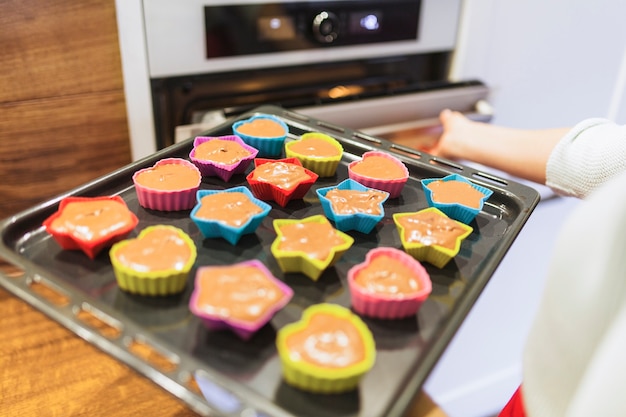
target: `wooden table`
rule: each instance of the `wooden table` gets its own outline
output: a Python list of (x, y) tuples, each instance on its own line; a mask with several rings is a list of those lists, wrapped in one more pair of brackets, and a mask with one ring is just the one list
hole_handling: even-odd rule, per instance
[[(143, 416), (184, 417), (197, 415), (178, 399), (129, 367), (103, 352), (0, 287), (0, 416), (57, 416), (61, 417), (76, 416)], [(407, 417), (445, 417), (444, 413), (422, 392)]]

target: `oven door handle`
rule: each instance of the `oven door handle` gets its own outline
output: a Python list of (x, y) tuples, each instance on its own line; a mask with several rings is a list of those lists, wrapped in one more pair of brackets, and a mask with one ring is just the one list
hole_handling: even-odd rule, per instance
[[(416, 120), (360, 129), (360, 131), (374, 137), (378, 137), (411, 148), (426, 152), (434, 146), (439, 139), (444, 130), (438, 117), (430, 117)], [(492, 106), (485, 100), (480, 100), (475, 103), (473, 111), (466, 112), (460, 111), (469, 119), (482, 122), (490, 122), (494, 114)]]

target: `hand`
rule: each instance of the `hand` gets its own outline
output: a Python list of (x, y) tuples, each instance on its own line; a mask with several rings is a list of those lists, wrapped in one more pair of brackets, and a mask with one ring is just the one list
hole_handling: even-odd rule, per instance
[(434, 155), (450, 159), (459, 159), (463, 157), (468, 141), (472, 139), (473, 131), (481, 124), (471, 120), (459, 112), (448, 109), (444, 109), (439, 116), (443, 131), (435, 146), (431, 148), (428, 152)]

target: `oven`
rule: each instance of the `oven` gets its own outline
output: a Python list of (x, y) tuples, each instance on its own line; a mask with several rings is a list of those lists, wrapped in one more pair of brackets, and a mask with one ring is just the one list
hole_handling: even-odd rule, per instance
[[(133, 52), (131, 59), (139, 60), (138, 55), (145, 55), (145, 71), (149, 84), (139, 96), (144, 97), (144, 102), (128, 109), (135, 158), (163, 148), (263, 104), (273, 104), (326, 121), (422, 149), (427, 149), (439, 134), (437, 114), (444, 108), (456, 109), (475, 119), (490, 120), (492, 112), (487, 100), (489, 88), (479, 80), (451, 80), (450, 75), (454, 57), (462, 5), (461, 0), (418, 0), (258, 1), (252, 0), (224, 1), (188, 0), (182, 3), (163, 0), (144, 0), (141, 4), (141, 26), (145, 30), (134, 37), (145, 36), (145, 49)], [(137, 83), (125, 74), (127, 84), (134, 83), (131, 100), (138, 100)], [(129, 4), (118, 2), (118, 13), (128, 13)], [(131, 129), (138, 120), (152, 125), (136, 129)]]

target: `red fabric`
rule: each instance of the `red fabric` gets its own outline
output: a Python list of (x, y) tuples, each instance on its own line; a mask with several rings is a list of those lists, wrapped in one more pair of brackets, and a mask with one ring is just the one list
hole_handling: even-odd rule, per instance
[(526, 415), (523, 403), (522, 396), (521, 386), (517, 388), (517, 389), (511, 398), (499, 414), (498, 417), (526, 417)]

